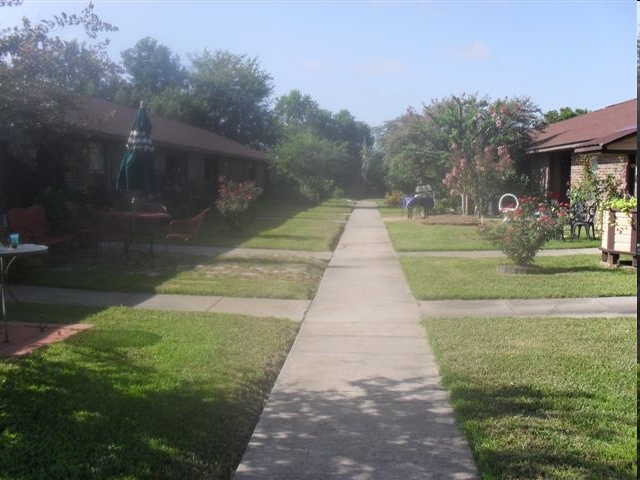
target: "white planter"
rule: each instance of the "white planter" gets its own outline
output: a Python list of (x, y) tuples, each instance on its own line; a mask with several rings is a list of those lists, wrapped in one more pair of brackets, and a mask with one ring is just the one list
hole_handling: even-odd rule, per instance
[(629, 255), (633, 256), (632, 266), (637, 267), (637, 210), (632, 210), (629, 212), (624, 212), (617, 210), (609, 210), (604, 212), (602, 219), (602, 231), (601, 242), (602, 260), (612, 264), (617, 263), (621, 254)]

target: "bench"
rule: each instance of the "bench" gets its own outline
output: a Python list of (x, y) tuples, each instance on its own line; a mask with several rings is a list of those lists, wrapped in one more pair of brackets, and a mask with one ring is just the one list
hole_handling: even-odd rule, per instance
[(33, 205), (27, 208), (13, 208), (8, 211), (7, 216), (8, 225), (11, 232), (19, 234), (21, 243), (33, 243), (40, 244), (52, 247), (69, 242), (75, 238), (75, 235), (68, 233), (55, 233), (51, 232), (46, 217), (45, 211), (43, 207), (39, 205)]

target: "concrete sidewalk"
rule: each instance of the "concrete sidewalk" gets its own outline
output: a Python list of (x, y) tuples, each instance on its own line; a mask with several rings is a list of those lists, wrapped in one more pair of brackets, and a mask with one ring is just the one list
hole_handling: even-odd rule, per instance
[(302, 324), (297, 338), (278, 378), (234, 479), (238, 480), (333, 479), (472, 479), (479, 478), (467, 444), (458, 431), (447, 392), (441, 387), (437, 367), (419, 322), (421, 313), (416, 301), (412, 298), (381, 218), (373, 203), (359, 202), (350, 219)]
[[(260, 317), (276, 317), (301, 322), (311, 304), (311, 300), (290, 300), (263, 298), (245, 298), (193, 295), (174, 295), (116, 292), (96, 292), (85, 290), (75, 290), (64, 288), (51, 288), (22, 285), (15, 285), (10, 288), (20, 301), (25, 302), (65, 305), (85, 305), (97, 307), (122, 306), (147, 309), (173, 310), (187, 312), (236, 313)], [(417, 302), (422, 317), (455, 317), (466, 316), (477, 317), (500, 316), (523, 317), (555, 316), (572, 317), (635, 317), (637, 313), (637, 297), (598, 297), (594, 298), (552, 298), (541, 300), (502, 299), (494, 300), (433, 300)]]
[[(116, 292), (104, 292), (32, 286), (14, 285), (11, 290), (20, 301), (45, 304), (83, 305), (100, 307), (117, 306), (128, 306), (133, 308), (244, 314), (260, 317), (276, 317), (301, 322), (310, 306), (311, 300), (296, 300), (210, 296), (155, 294)], [(637, 296), (613, 297), (546, 299), (451, 300), (417, 301), (422, 317), (497, 316), (512, 316), (534, 317), (538, 316), (607, 317), (637, 316)], [(7, 297), (8, 303), (13, 299)]]
[[(307, 300), (293, 300), (254, 298), (241, 298), (214, 296), (162, 294), (129, 293), (121, 292), (105, 292), (19, 285), (10, 287), (16, 298), (23, 302), (47, 304), (80, 305), (100, 307), (119, 306), (125, 306), (142, 309), (154, 309), (193, 312), (237, 313), (261, 317), (272, 317), (285, 318), (295, 321), (302, 320), (311, 302)], [(6, 301), (12, 301), (10, 296)]]
[[(245, 314), (260, 317), (279, 317), (301, 322), (310, 306), (311, 300), (295, 300), (188, 295), (148, 294), (121, 292), (106, 292), (17, 285), (12, 285), (11, 290), (20, 301), (37, 303), (99, 306), (128, 306), (134, 308)], [(587, 317), (592, 316), (636, 316), (637, 296), (625, 297), (581, 298), (522, 300), (517, 299), (417, 301), (422, 316), (540, 316), (553, 315)], [(313, 258), (328, 261), (332, 258), (332, 252), (322, 252), (190, 246), (177, 246), (171, 245), (168, 252), (217, 257)], [(400, 252), (397, 256), (452, 256), (474, 258), (507, 258), (500, 251), (454, 252), (431, 252)], [(595, 249), (541, 250), (538, 256), (575, 255), (583, 254), (599, 256), (600, 250)], [(13, 300), (9, 295), (7, 301)]]

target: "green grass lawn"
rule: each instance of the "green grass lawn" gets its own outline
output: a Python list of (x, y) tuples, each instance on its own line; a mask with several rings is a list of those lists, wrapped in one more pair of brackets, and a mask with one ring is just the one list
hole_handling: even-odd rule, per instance
[[(425, 224), (419, 221), (386, 221), (385, 225), (395, 250), (399, 252), (436, 251), (475, 251), (498, 250), (498, 248), (479, 234), (476, 224)], [(560, 249), (591, 248), (600, 246), (600, 240), (588, 240), (584, 234), (580, 238), (572, 241), (553, 240), (544, 245), (543, 249)], [(488, 222), (495, 222), (500, 220), (488, 220)], [(569, 238), (568, 229), (565, 237)]]
[(472, 251), (495, 250), (495, 246), (479, 235), (475, 225), (425, 225), (419, 222), (407, 221), (385, 222), (386, 227), (395, 250), (399, 252), (428, 251)]
[(76, 307), (29, 307), (41, 315), (62, 322), (84, 321), (96, 326), (67, 340), (36, 351), (22, 359), (0, 359), (0, 478), (29, 480), (138, 479), (188, 479), (227, 480), (239, 461), (298, 328), (298, 324), (282, 319), (260, 319), (237, 315), (156, 311), (138, 311), (127, 308), (92, 309)]
[[(12, 281), (36, 285), (94, 290), (151, 293), (207, 295), (241, 297), (296, 299), (313, 299), (327, 263), (310, 257), (279, 255), (215, 257), (169, 254), (158, 244), (155, 257), (136, 253), (127, 258), (115, 251), (103, 252), (96, 259), (93, 251), (76, 252), (56, 254), (52, 261), (39, 258), (20, 260), (12, 269)], [(221, 216), (208, 216), (193, 244), (203, 246), (254, 248), (269, 250), (315, 251), (326, 252), (332, 251), (341, 236), (346, 221), (353, 207), (353, 202), (345, 200), (328, 200), (319, 205), (302, 204), (287, 200), (267, 198), (258, 202), (245, 229), (240, 232), (232, 231)]]
[(456, 319), (430, 319), (424, 322), (445, 385), (450, 390), (457, 418), (469, 442), (483, 479), (601, 479), (629, 480), (637, 478), (636, 421), (636, 321), (630, 318), (604, 319), (582, 319), (548, 318), (543, 319), (460, 318)]
[(475, 259), (450, 257), (428, 257), (400, 256), (400, 262), (412, 293), (417, 300), (461, 299), (465, 300), (478, 299), (504, 299), (513, 298), (530, 299), (615, 296), (629, 296), (637, 294), (637, 270), (632, 268), (608, 268), (603, 266), (598, 255), (584, 255), (549, 256), (538, 256), (535, 260), (535, 269), (529, 274), (507, 274), (499, 271), (498, 266), (510, 263), (506, 258)]
[(317, 206), (301, 205), (292, 202), (279, 200), (265, 200), (257, 203), (243, 231), (232, 231), (222, 217), (214, 215), (207, 217), (194, 244), (210, 246), (272, 249), (320, 251), (332, 251), (340, 238), (346, 221), (353, 207), (353, 203), (346, 200), (328, 200)]
[(383, 218), (393, 216), (406, 216), (407, 213), (405, 209), (398, 207), (386, 207), (384, 200), (377, 200), (378, 210)]
[[(281, 319), (259, 319), (236, 315), (28, 305), (36, 321), (94, 323), (95, 328), (19, 359), (0, 359), (0, 478), (21, 479), (227, 479), (240, 459), (267, 396), (298, 329), (298, 325)], [(632, 319), (429, 319), (425, 325), (447, 388), (451, 391), (455, 409), (484, 479), (636, 479), (635, 432), (637, 407), (635, 367), (631, 364), (636, 332)], [(154, 261), (55, 262), (43, 269), (36, 263), (13, 269), (19, 280), (52, 286), (150, 292), (312, 299), (327, 262), (291, 256), (216, 257), (164, 256), (159, 251)], [(636, 269), (602, 267), (598, 255), (568, 255), (556, 257), (537, 256), (533, 273), (507, 275), (497, 270), (507, 259), (401, 256), (401, 264), (416, 299), (540, 298), (637, 295)], [(255, 208), (252, 222), (240, 233), (230, 231), (219, 217), (208, 218), (196, 243), (215, 246), (327, 251), (335, 247), (351, 209), (351, 202), (332, 201), (313, 207), (270, 200)], [(402, 242), (404, 251), (496, 249), (485, 244), (473, 225), (422, 225), (420, 221), (386, 222), (392, 240)], [(597, 243), (596, 241), (559, 242), (554, 248), (596, 247)]]
[(295, 299), (313, 299), (327, 264), (327, 260), (281, 255), (275, 257), (265, 256), (226, 256), (212, 257), (158, 253), (152, 260), (148, 257), (126, 259), (122, 257), (103, 258), (96, 263), (94, 257), (70, 256), (53, 265), (42, 263), (41, 259), (33, 259), (29, 268), (23, 266), (14, 283), (20, 282), (34, 285), (104, 291), (117, 291), (147, 293), (204, 295), (242, 297)]

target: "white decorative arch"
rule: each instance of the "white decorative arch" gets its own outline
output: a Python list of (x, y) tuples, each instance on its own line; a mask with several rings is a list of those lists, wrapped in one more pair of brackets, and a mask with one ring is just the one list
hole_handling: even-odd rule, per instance
[[(515, 211), (519, 206), (519, 200), (515, 195), (510, 193), (506, 193), (500, 197), (498, 205), (498, 210), (502, 213), (506, 213)], [(504, 206), (508, 201), (510, 205), (511, 204), (515, 204), (515, 206), (506, 207)]]

